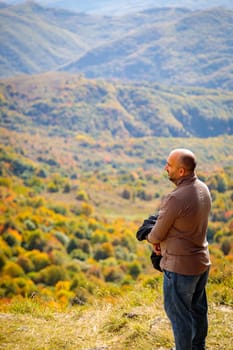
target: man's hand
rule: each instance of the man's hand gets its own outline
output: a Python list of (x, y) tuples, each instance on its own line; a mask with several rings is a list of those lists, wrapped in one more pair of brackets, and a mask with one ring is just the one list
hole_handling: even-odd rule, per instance
[(153, 250), (156, 254), (157, 255), (161, 255), (161, 250), (160, 243), (157, 243), (152, 245), (153, 246)]

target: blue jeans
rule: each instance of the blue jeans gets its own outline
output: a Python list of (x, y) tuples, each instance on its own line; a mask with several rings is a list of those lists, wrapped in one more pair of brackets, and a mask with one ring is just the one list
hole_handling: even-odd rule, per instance
[(176, 350), (205, 350), (205, 341), (208, 330), (208, 317), (207, 313), (208, 309), (205, 287), (208, 279), (209, 269), (207, 271), (200, 275), (195, 276), (183, 275), (164, 270), (164, 282), (163, 286), (164, 290), (164, 305), (166, 313), (171, 322), (175, 340)]

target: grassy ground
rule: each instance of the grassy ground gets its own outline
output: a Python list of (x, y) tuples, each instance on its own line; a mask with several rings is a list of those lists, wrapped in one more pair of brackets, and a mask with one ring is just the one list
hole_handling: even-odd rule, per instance
[[(96, 299), (91, 305), (82, 307), (78, 306), (59, 309), (54, 305), (48, 305), (42, 300), (36, 298), (16, 301), (9, 306), (1, 307), (0, 320), (0, 349), (9, 350), (79, 350), (160, 350), (170, 349), (173, 344), (173, 338), (171, 328), (163, 309), (163, 304), (160, 286), (154, 289), (138, 287), (121, 296)], [(210, 301), (209, 312), (209, 333), (207, 345), (207, 350), (232, 350), (231, 338), (233, 333), (233, 309), (226, 306), (217, 306)]]

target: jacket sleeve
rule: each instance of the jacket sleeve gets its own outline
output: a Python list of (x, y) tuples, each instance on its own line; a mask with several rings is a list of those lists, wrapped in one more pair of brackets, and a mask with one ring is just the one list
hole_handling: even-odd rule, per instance
[(179, 204), (176, 199), (174, 195), (170, 194), (163, 200), (163, 201), (160, 208), (158, 218), (155, 224), (149, 234), (147, 238), (147, 239), (150, 243), (155, 244), (165, 240), (170, 229), (174, 223), (179, 213)]

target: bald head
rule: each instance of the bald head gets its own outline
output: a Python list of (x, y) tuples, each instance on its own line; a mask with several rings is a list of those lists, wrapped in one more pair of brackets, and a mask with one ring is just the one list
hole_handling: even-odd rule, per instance
[(196, 158), (193, 152), (187, 149), (179, 148), (180, 149), (175, 149), (169, 154), (165, 168), (168, 174), (170, 180), (175, 183), (181, 178), (190, 174), (193, 173), (196, 167)]
[(187, 149), (179, 148), (181, 149), (176, 149), (171, 152), (170, 155), (171, 155), (175, 158), (176, 162), (179, 167), (183, 167), (186, 171), (194, 171), (196, 167), (196, 158), (193, 152), (188, 149)]

